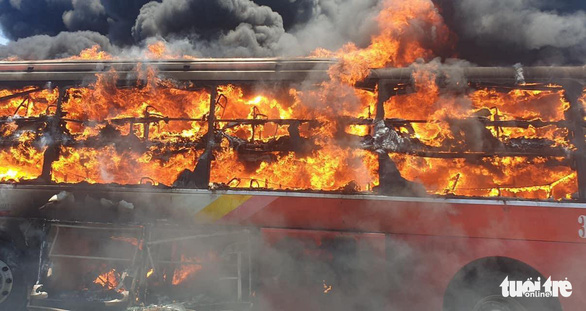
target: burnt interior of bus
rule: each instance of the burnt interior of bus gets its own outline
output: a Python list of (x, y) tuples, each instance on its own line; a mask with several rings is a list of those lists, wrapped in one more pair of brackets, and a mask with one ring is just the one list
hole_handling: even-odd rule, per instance
[(193, 228), (164, 225), (148, 230), (141, 226), (123, 226), (100, 224), (54, 222), (47, 235), (47, 241), (41, 249), (41, 264), (38, 280), (28, 306), (34, 309), (53, 308), (64, 310), (125, 310), (132, 304), (139, 306), (137, 310), (250, 310), (250, 306), (268, 305), (285, 308), (299, 304), (298, 298), (304, 297), (309, 306), (354, 306), (358, 308), (377, 308), (385, 305), (385, 290), (393, 285), (385, 281), (386, 257), (385, 240), (376, 235), (362, 235), (354, 233), (326, 233), (270, 229), (261, 232), (262, 243), (253, 239), (254, 232), (241, 228), (208, 228), (204, 226)]
[[(135, 210), (131, 202), (90, 197), (93, 190), (105, 188), (112, 192), (135, 187), (142, 191), (176, 189), (232, 190), (441, 197), (583, 201), (585, 196), (584, 87), (564, 80), (528, 84), (518, 79), (455, 81), (427, 69), (410, 71), (408, 80), (366, 78), (351, 85), (333, 78), (323, 79), (300, 78), (275, 80), (254, 79), (172, 79), (157, 72), (156, 66), (136, 66), (134, 78), (122, 77), (115, 69), (105, 69), (89, 78), (65, 82), (34, 81), (2, 82), (0, 93), (0, 183), (16, 186), (50, 185), (57, 189), (85, 189), (75, 196), (90, 207), (101, 206), (93, 212), (80, 206), (66, 212), (71, 217), (99, 222), (105, 214), (121, 223)], [(316, 303), (343, 303), (350, 292), (359, 292), (348, 279), (364, 285), (370, 277), (359, 267), (375, 265), (359, 258), (379, 258), (367, 254), (355, 237), (335, 238), (324, 241), (309, 238), (301, 245), (298, 238), (274, 244), (286, 256), (254, 267), (251, 255), (269, 259), (251, 241), (249, 232), (242, 231), (181, 227), (146, 228), (142, 225), (124, 226), (56, 222), (47, 227), (47, 240), (41, 251), (41, 267), (31, 305), (70, 310), (102, 310), (105, 304), (116, 310), (133, 302), (144, 306), (177, 304), (198, 310), (240, 310), (251, 304), (259, 287), (284, 301), (295, 298), (282, 289), (301, 290)], [(51, 219), (64, 219), (50, 204), (74, 199), (64, 190), (39, 208)], [(349, 264), (336, 259), (338, 253), (357, 261)], [(341, 270), (347, 278), (335, 279)]]
[(185, 307), (200, 310), (240, 310), (250, 306), (252, 295), (252, 246), (249, 232), (243, 229), (209, 230), (172, 227), (160, 227), (149, 232), (147, 237), (143, 227), (62, 223), (55, 223), (51, 227), (41, 258), (43, 263), (37, 283), (43, 286), (35, 288), (36, 293), (31, 300), (31, 306), (57, 308), (68, 310), (104, 310), (105, 306), (113, 310), (123, 310), (131, 303), (139, 302), (143, 305), (158, 305), (180, 303)]
[(102, 301), (127, 301), (132, 284), (132, 279), (138, 272), (133, 264), (138, 260), (140, 246), (139, 241), (142, 232), (140, 228), (115, 228), (100, 226), (80, 226), (65, 224), (54, 224), (49, 231), (46, 247), (42, 249), (43, 263), (40, 268), (39, 283), (44, 285), (37, 292), (46, 294), (46, 298), (39, 300), (41, 306), (55, 306), (67, 309), (74, 309), (85, 303), (88, 309), (103, 307)]
[(115, 70), (98, 73), (95, 81), (69, 84), (4, 85), (0, 93), (0, 182), (5, 183), (68, 185), (121, 185), (133, 187), (224, 189), (387, 194), (405, 196), (502, 197), (521, 199), (561, 200), (582, 200), (578, 183), (583, 151), (584, 97), (581, 86), (568, 93), (568, 87), (553, 83), (491, 83), (470, 81), (458, 84), (442, 83), (442, 77), (425, 70), (418, 71), (411, 82), (357, 82), (352, 87), (335, 80), (317, 81), (175, 81), (158, 75), (155, 68), (140, 68), (134, 81), (119, 79)]

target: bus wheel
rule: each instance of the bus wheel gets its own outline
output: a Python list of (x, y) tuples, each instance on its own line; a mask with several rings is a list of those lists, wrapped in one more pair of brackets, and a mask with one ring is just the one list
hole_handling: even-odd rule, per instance
[(5, 245), (0, 245), (0, 310), (14, 310), (16, 311), (25, 310), (27, 302), (27, 295), (25, 274), (19, 266), (19, 257), (17, 251), (10, 247)]
[(529, 278), (536, 279), (540, 277), (543, 283), (546, 279), (537, 270), (522, 262), (508, 257), (488, 257), (479, 259), (468, 264), (458, 271), (449, 284), (444, 296), (443, 311), (457, 311), (461, 310), (478, 311), (561, 311), (561, 305), (558, 299), (554, 297), (542, 298), (520, 297), (516, 298), (504, 297), (500, 285), (507, 276), (511, 280), (525, 280)]
[(492, 296), (487, 296), (476, 303), (472, 311), (529, 311), (518, 302), (511, 298), (506, 298), (501, 296), (495, 295), (490, 295)]

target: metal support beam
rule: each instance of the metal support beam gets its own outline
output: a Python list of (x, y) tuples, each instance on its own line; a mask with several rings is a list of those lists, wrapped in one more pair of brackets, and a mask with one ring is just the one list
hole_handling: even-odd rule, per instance
[(5, 97), (0, 97), (0, 101), (10, 100), (12, 99), (26, 96), (32, 93), (34, 93), (42, 90), (42, 89), (38, 87), (26, 91), (15, 93), (11, 95), (3, 96)]
[(197, 162), (195, 169), (192, 171), (187, 170), (182, 173), (174, 184), (176, 186), (191, 187), (201, 189), (207, 189), (209, 186), (210, 178), (211, 162), (213, 158), (213, 151), (215, 147), (215, 124), (216, 120), (215, 116), (215, 112), (217, 100), (217, 85), (213, 85), (210, 89), (210, 105), (207, 122), (208, 126), (208, 131), (206, 137), (206, 147), (204, 152), (200, 157)]
[(378, 83), (378, 92), (376, 108), (375, 115), (375, 122), (385, 119), (384, 104), (385, 102), (390, 99), (390, 98), (392, 94), (391, 90), (391, 86), (389, 85), (388, 84), (386, 80), (380, 80)]
[[(457, 75), (453, 73), (454, 68), (449, 68), (441, 69), (437, 74), (438, 79), (449, 81), (451, 76), (455, 76), (459, 79), (463, 77), (470, 83), (489, 83), (505, 85), (516, 85), (520, 83), (519, 78), (519, 69), (512, 67), (463, 67), (457, 69)], [(528, 83), (541, 83), (545, 84), (560, 83), (564, 80), (570, 79), (582, 81), (586, 81), (586, 66), (576, 67), (522, 67), (523, 78), (523, 82)], [(413, 74), (416, 69), (410, 68), (382, 68), (372, 70), (366, 80), (375, 80), (384, 79), (390, 82), (400, 84), (408, 84), (413, 82)]]
[(84, 61), (22, 61), (8, 62), (0, 61), (0, 86), (17, 86), (43, 85), (48, 81), (59, 84), (77, 84), (82, 82), (95, 81), (97, 74), (107, 73), (111, 69), (116, 71), (118, 81), (133, 82), (138, 81), (137, 68), (141, 71), (148, 67), (156, 68), (159, 75), (176, 81), (202, 82), (207, 84), (214, 83), (221, 84), (239, 82), (244, 83), (260, 81), (280, 83), (290, 81), (313, 81), (318, 83), (329, 79), (328, 68), (336, 62), (332, 59), (317, 59), (313, 58), (293, 59), (258, 58), (250, 59), (236, 58), (238, 59), (211, 59), (189, 60), (154, 61), (134, 60), (120, 61), (116, 60)]
[(215, 114), (217, 98), (217, 87), (215, 84), (210, 90), (210, 108), (208, 116), (208, 127), (206, 148), (203, 154), (200, 159), (203, 165), (203, 169), (198, 172), (197, 168), (196, 166), (195, 174), (203, 174), (197, 178), (200, 182), (195, 186), (198, 188), (208, 188), (210, 180), (211, 163), (213, 156), (213, 151), (215, 144)]
[(58, 160), (60, 152), (60, 145), (59, 141), (63, 138), (63, 133), (61, 129), (62, 107), (63, 100), (67, 93), (67, 87), (59, 87), (59, 93), (56, 105), (56, 110), (54, 115), (47, 118), (46, 132), (45, 135), (50, 135), (49, 144), (44, 152), (43, 161), (42, 172), (39, 179), (45, 182), (51, 182), (51, 177), (52, 163)]
[[(409, 181), (402, 177), (398, 168), (393, 160), (385, 151), (384, 153), (377, 153), (378, 157), (378, 166), (379, 184), (378, 191), (380, 194), (391, 195), (416, 196), (423, 195), (425, 191), (422, 186)], [(384, 79), (378, 80), (378, 94), (375, 118), (374, 122), (384, 122), (385, 118), (384, 103), (389, 100), (392, 96), (397, 94), (396, 84), (392, 81)]]
[[(392, 179), (396, 172), (389, 172), (389, 167), (396, 167), (394, 163), (387, 153), (383, 154), (377, 153), (378, 161), (378, 168), (379, 184), (380, 192), (384, 194), (392, 191), (393, 183)], [(379, 80), (378, 85), (378, 92), (375, 115), (374, 123), (382, 121), (385, 119), (384, 103), (391, 97), (390, 87), (385, 80)]]
[(584, 121), (584, 109), (579, 100), (584, 92), (584, 85), (582, 82), (575, 80), (567, 80), (562, 83), (565, 91), (564, 96), (569, 103), (571, 105), (565, 114), (566, 119), (570, 124), (569, 128), (570, 132), (569, 137), (576, 148), (576, 152), (574, 152), (573, 156), (578, 178), (578, 185), (579, 199), (582, 201), (586, 201), (586, 148), (585, 133), (583, 125)]

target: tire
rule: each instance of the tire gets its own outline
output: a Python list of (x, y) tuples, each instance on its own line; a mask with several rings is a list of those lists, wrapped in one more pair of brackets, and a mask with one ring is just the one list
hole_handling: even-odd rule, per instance
[(17, 311), (26, 310), (27, 300), (28, 292), (27, 294), (26, 274), (25, 270), (21, 267), (22, 257), (17, 250), (5, 244), (0, 246), (0, 310), (12, 310)]
[(473, 311), (562, 311), (561, 305), (558, 299), (554, 297), (544, 298), (531, 298), (523, 297), (517, 298), (503, 297), (500, 285), (507, 276), (512, 280), (525, 280), (529, 277), (535, 278), (540, 277), (543, 283), (546, 279), (539, 272), (528, 265), (514, 259), (503, 257), (487, 257), (475, 261), (463, 267), (454, 277), (449, 284), (444, 296), (443, 311), (458, 311), (462, 310)]

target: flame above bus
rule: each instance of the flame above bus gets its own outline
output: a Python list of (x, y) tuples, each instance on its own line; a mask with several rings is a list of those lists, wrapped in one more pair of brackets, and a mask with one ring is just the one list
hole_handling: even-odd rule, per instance
[[(6, 88), (0, 91), (1, 134), (5, 141), (0, 151), (0, 182), (18, 182), (40, 180), (49, 146), (57, 156), (50, 164), (50, 183), (131, 184), (176, 185), (186, 170), (194, 170), (209, 147), (213, 152), (209, 182), (211, 187), (328, 191), (373, 192), (380, 186), (381, 153), (389, 155), (404, 179), (424, 185), (427, 194), (477, 196), (507, 196), (536, 199), (570, 199), (577, 191), (577, 177), (572, 155), (578, 150), (570, 138), (567, 122), (570, 106), (560, 85), (520, 83), (513, 85), (439, 85), (437, 73), (441, 64), (434, 62), (423, 64), (418, 59), (431, 60), (434, 56), (430, 45), (452, 46), (453, 37), (430, 2), (417, 0), (396, 5), (387, 0), (377, 19), (380, 31), (364, 49), (349, 43), (338, 51), (318, 50), (311, 56), (337, 58), (328, 69), (329, 80), (287, 83), (228, 83), (204, 84), (170, 79), (153, 67), (136, 65), (134, 83), (120, 83), (119, 71), (108, 69), (96, 74), (95, 81), (57, 88), (45, 87)], [(415, 62), (412, 85), (398, 83), (391, 97), (383, 103), (383, 113), (376, 110), (381, 97), (379, 86), (361, 87), (373, 68), (406, 66)], [(162, 42), (148, 46), (145, 56), (153, 60), (189, 58), (169, 52)], [(94, 47), (67, 61), (117, 61), (116, 57), (107, 54)], [(421, 20), (420, 31), (434, 33), (435, 42), (422, 42), (412, 31), (411, 19)], [(58, 125), (51, 125), (53, 118), (59, 118)]]

